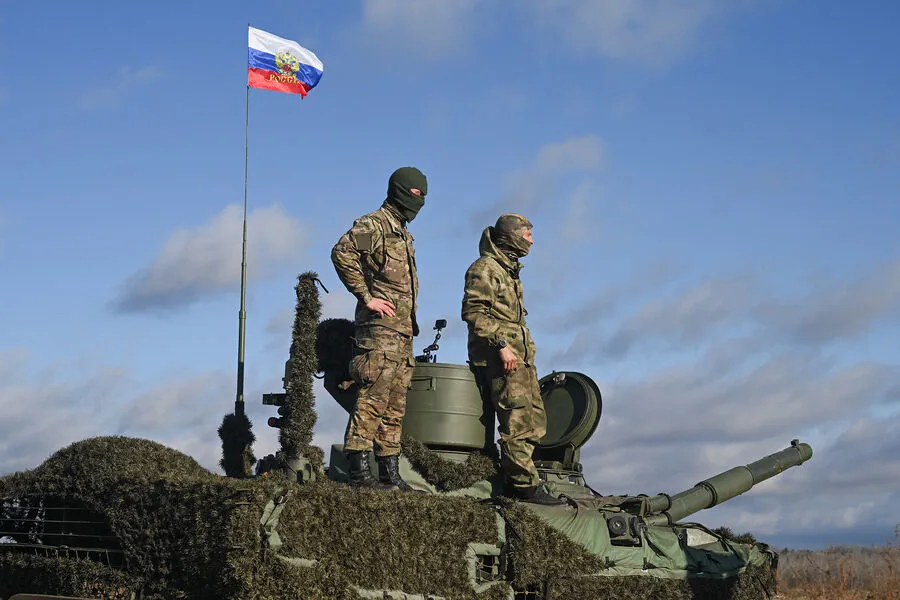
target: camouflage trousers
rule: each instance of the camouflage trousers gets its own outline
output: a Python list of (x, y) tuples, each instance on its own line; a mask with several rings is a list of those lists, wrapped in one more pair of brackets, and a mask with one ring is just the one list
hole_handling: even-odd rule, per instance
[(344, 447), (346, 451), (373, 450), (376, 456), (390, 456), (400, 453), (402, 422), (405, 414), (407, 391), (414, 368), (412, 338), (382, 326), (358, 326), (355, 333), (356, 347), (350, 366), (350, 373), (359, 390), (354, 411), (351, 415), (345, 434)]
[(535, 367), (521, 364), (510, 374), (505, 373), (501, 363), (497, 359), (489, 361), (487, 366), (476, 366), (472, 368), (483, 395), (490, 398), (496, 412), (500, 439), (502, 467), (511, 485), (517, 487), (537, 486), (540, 482), (532, 457), (537, 441), (546, 434), (546, 416)]

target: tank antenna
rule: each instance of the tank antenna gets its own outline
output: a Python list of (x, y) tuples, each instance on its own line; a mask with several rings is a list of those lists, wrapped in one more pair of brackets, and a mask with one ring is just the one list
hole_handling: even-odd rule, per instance
[(246, 97), (245, 138), (245, 175), (243, 217), (243, 230), (241, 276), (241, 288), (239, 318), (237, 377), (237, 387), (235, 405), (235, 415), (244, 416), (244, 358), (246, 313), (245, 306), (246, 282), (246, 258), (247, 236), (247, 200), (248, 178), (248, 146), (249, 124), (249, 105), (250, 87), (248, 83)]

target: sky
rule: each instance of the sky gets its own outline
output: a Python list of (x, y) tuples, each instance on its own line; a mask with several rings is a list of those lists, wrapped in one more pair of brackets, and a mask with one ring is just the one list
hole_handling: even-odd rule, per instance
[[(717, 473), (783, 449), (795, 438), (813, 445), (812, 459), (693, 519), (751, 533), (776, 547), (821, 548), (837, 544), (885, 544), (900, 522), (900, 238), (900, 93), (898, 3), (887, 0), (518, 0), (235, 2), (94, 3), (0, 3), (0, 48), (9, 67), (0, 87), (0, 272), (3, 320), (0, 348), (0, 474), (36, 467), (58, 448), (97, 434), (157, 439), (220, 473), (217, 428), (235, 400), (245, 158), (248, 153), (248, 266), (245, 394), (259, 458), (279, 447), (260, 395), (281, 390), (299, 273), (313, 269), (325, 285), (323, 317), (352, 318), (354, 299), (342, 288), (330, 260), (330, 249), (357, 217), (381, 206), (392, 170), (414, 164), (429, 177), (427, 203), (413, 223), (421, 292), (417, 353), (432, 341), (431, 322), (446, 318), (438, 361), (465, 364), (466, 328), (460, 317), (463, 275), (477, 255), (480, 233), (504, 211), (523, 212), (534, 224), (535, 244), (522, 271), (539, 375), (568, 370), (589, 375), (602, 390), (602, 420), (581, 454), (588, 483), (601, 493), (675, 493)], [(300, 43), (322, 59), (325, 75), (307, 97), (256, 89), (246, 87), (247, 24)], [(347, 415), (317, 382), (315, 443), (326, 450), (341, 441)]]

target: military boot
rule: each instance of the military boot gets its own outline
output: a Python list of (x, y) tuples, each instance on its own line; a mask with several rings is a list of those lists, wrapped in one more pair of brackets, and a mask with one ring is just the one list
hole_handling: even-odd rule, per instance
[(542, 485), (519, 488), (521, 487), (514, 487), (511, 494), (520, 501), (550, 506), (554, 506), (567, 505), (566, 501), (555, 497), (550, 494), (544, 489)]
[(351, 451), (346, 453), (350, 464), (349, 471), (349, 482), (352, 487), (366, 487), (381, 490), (395, 489), (395, 485), (382, 483), (374, 478), (369, 468), (369, 451)]
[(380, 482), (397, 486), (401, 491), (410, 491), (423, 492), (423, 490), (416, 490), (409, 485), (399, 474), (399, 454), (382, 457), (375, 457), (378, 463), (379, 477)]

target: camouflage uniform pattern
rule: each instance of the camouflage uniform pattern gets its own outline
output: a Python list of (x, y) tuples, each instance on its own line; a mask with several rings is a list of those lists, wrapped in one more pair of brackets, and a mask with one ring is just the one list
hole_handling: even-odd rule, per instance
[(412, 338), (385, 327), (376, 325), (357, 327), (355, 339), (356, 348), (350, 371), (354, 381), (360, 386), (355, 410), (351, 416), (345, 435), (345, 451), (374, 450), (377, 456), (389, 456), (400, 453), (402, 425), (406, 406), (407, 389), (413, 373), (414, 367)]
[[(345, 451), (373, 450), (378, 457), (399, 454), (402, 421), (405, 413), (406, 394), (414, 366), (412, 336), (417, 332), (416, 318), (418, 283), (412, 237), (392, 206), (386, 204), (377, 210), (358, 218), (332, 249), (332, 262), (341, 281), (357, 299), (355, 314), (355, 353), (350, 370), (354, 381), (359, 387), (356, 409), (351, 416), (345, 436)], [(395, 316), (380, 316), (365, 306), (373, 297), (390, 301), (394, 305)]]
[[(338, 276), (347, 289), (357, 298), (355, 317), (356, 324), (380, 325), (409, 336), (414, 334), (415, 315), (417, 307), (418, 281), (412, 235), (403, 224), (395, 210), (389, 205), (384, 205), (378, 210), (358, 218), (332, 249), (331, 257)], [(395, 317), (381, 317), (364, 306), (374, 297), (390, 301), (395, 309)]]
[[(461, 316), (468, 326), (468, 345), (469, 361), (483, 394), (490, 397), (497, 413), (504, 471), (514, 487), (536, 486), (540, 481), (531, 456), (536, 443), (546, 433), (546, 416), (534, 364), (536, 348), (526, 323), (523, 290), (519, 274), (522, 264), (499, 249), (492, 239), (492, 226), (483, 231), (479, 246), (480, 256), (467, 270)], [(507, 376), (500, 359), (498, 343), (502, 338), (519, 359), (516, 370)]]
[(537, 441), (546, 434), (546, 416), (535, 367), (519, 365), (511, 374), (506, 374), (500, 361), (496, 359), (486, 367), (474, 367), (475, 377), (483, 395), (490, 397), (496, 411), (502, 456), (502, 468), (513, 487), (534, 487), (540, 482), (532, 457)]

